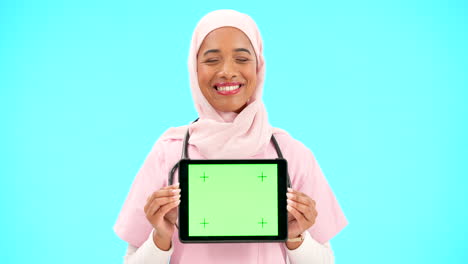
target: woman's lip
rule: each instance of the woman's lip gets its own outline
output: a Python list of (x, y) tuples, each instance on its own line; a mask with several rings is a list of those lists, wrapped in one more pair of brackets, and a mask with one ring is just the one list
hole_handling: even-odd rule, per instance
[(217, 87), (230, 86), (243, 85), (239, 82), (224, 82), (222, 83), (217, 83), (213, 84)]
[(220, 91), (215, 88), (216, 92), (221, 95), (233, 95), (238, 93), (242, 87), (241, 85), (240, 87), (234, 90), (226, 91)]

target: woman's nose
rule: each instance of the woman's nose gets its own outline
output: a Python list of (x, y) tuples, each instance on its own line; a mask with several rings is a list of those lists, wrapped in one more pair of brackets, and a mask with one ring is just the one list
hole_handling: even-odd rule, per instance
[(227, 61), (223, 63), (221, 68), (219, 72), (219, 77), (223, 77), (228, 80), (230, 80), (237, 76), (237, 71), (235, 66), (233, 62), (229, 61)]

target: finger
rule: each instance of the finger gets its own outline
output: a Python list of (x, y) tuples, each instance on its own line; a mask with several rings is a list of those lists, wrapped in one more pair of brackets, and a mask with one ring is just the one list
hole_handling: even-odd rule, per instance
[(163, 188), (159, 190), (154, 192), (149, 196), (148, 197), (146, 201), (146, 202), (144, 209), (145, 213), (151, 205), (153, 201), (156, 197), (158, 194), (159, 193), (163, 192), (165, 193), (169, 193), (171, 192), (167, 190), (163, 191), (165, 189)]
[(286, 194), (288, 198), (296, 202), (301, 203), (308, 206), (312, 205), (316, 205), (315, 204), (314, 200), (307, 195), (301, 192), (293, 191), (295, 192), (289, 192)]
[(315, 206), (310, 205), (306, 205), (292, 201), (293, 200), (288, 199), (288, 205), (292, 206), (294, 208), (304, 215), (306, 219), (310, 222), (315, 222), (315, 217), (316, 219), (317, 213), (315, 207)]
[(156, 193), (157, 192), (153, 192), (152, 194), (147, 197), (146, 203), (144, 207), (144, 209), (145, 213), (146, 213), (148, 209), (151, 205), (153, 200), (154, 200)]
[(175, 201), (179, 201), (180, 199), (180, 195), (172, 195), (174, 196), (167, 197), (163, 197), (154, 199), (147, 213), (147, 215), (152, 216), (155, 214), (158, 209), (165, 205)]
[(159, 209), (154, 216), (155, 216), (156, 219), (160, 218), (162, 219), (166, 214), (168, 212), (172, 209), (176, 207), (180, 204), (180, 200), (176, 200), (178, 201), (169, 202), (171, 203), (166, 204)]
[(292, 193), (288, 193), (285, 195), (289, 197), (288, 198), (297, 202), (300, 203), (307, 205), (311, 205), (313, 200), (310, 197), (303, 193), (299, 192), (294, 192)]
[(292, 200), (288, 199), (287, 201), (288, 205), (292, 206), (293, 207), (301, 213), (303, 214), (311, 210), (311, 207), (308, 206), (301, 203), (296, 202)]
[(157, 192), (156, 191), (155, 198), (170, 196), (178, 194), (180, 194), (180, 190), (181, 191), (179, 188), (172, 188), (165, 190), (161, 190)]
[(153, 198), (154, 198), (154, 195), (162, 190), (169, 190), (178, 189), (179, 185), (179, 183), (177, 183), (172, 185), (166, 186), (164, 187), (159, 190), (152, 193), (147, 199), (147, 201), (148, 201)]
[(144, 208), (144, 211), (146, 211), (151, 204), (154, 199), (160, 197), (166, 197), (171, 196), (175, 194), (180, 194), (179, 183), (174, 184), (169, 186), (166, 186), (157, 191), (153, 192), (150, 196), (147, 197), (146, 204)]
[(164, 189), (175, 189), (179, 188), (180, 183), (179, 185), (179, 183), (175, 183), (175, 184), (170, 185), (163, 188)]
[(289, 205), (288, 204), (287, 209), (295, 218), (298, 222), (299, 226), (303, 226), (302, 222), (303, 223), (307, 221), (306, 220), (302, 214), (293, 207)]
[(180, 194), (180, 189), (176, 188), (177, 189), (162, 189), (155, 192), (147, 199), (147, 202), (153, 202), (151, 201), (157, 198), (164, 197), (169, 197), (171, 196)]

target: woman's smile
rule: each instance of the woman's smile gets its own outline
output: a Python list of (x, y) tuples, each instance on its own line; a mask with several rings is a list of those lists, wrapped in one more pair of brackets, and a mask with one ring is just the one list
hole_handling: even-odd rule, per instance
[(222, 83), (216, 83), (214, 86), (214, 87), (218, 94), (223, 95), (233, 95), (238, 93), (243, 85), (242, 83), (238, 82), (224, 82)]

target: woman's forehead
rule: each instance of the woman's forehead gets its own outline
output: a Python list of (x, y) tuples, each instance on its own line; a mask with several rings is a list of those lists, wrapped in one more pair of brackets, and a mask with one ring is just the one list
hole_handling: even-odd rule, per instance
[(210, 49), (214, 48), (222, 50), (224, 48), (233, 48), (231, 47), (239, 48), (243, 48), (248, 49), (253, 51), (253, 47), (250, 40), (246, 34), (241, 30), (237, 28), (233, 27), (222, 27), (214, 30), (207, 34), (199, 48), (199, 53), (206, 49)]

